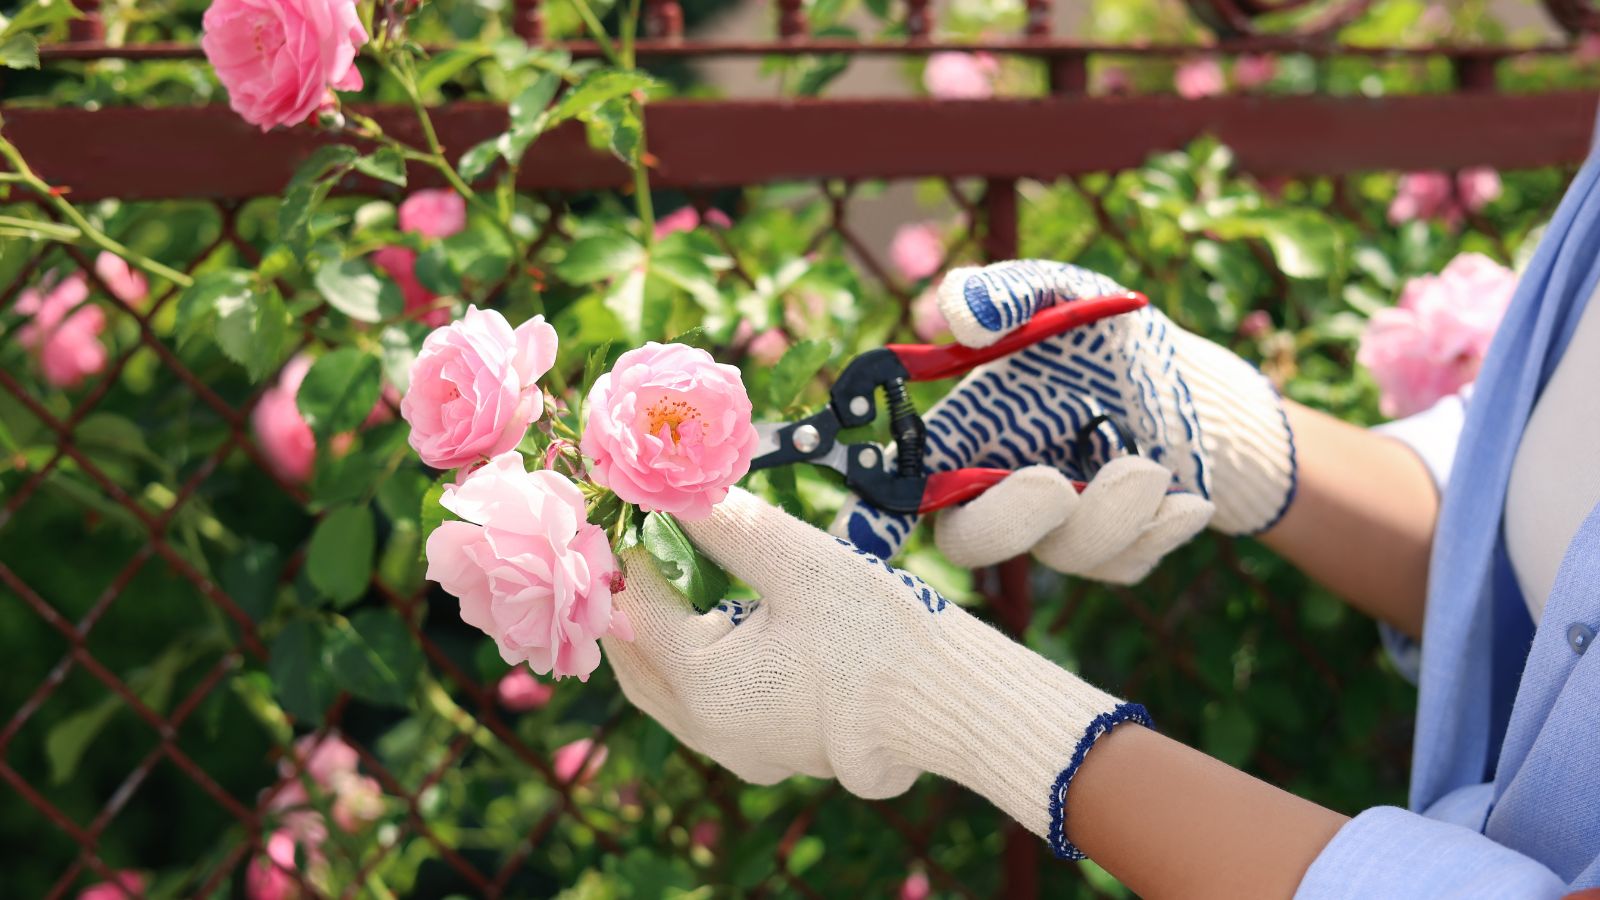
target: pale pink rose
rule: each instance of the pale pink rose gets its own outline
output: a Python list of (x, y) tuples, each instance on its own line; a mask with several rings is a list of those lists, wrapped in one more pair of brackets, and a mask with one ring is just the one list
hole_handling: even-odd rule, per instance
[(96, 258), (94, 266), (96, 275), (113, 296), (129, 305), (139, 304), (148, 297), (148, 284), (144, 275), (130, 266), (125, 260), (109, 252), (101, 252)]
[(951, 334), (950, 326), (938, 304), (937, 292), (931, 289), (924, 292), (913, 301), (911, 307), (911, 319), (912, 329), (919, 339), (925, 342), (935, 342)]
[(1501, 196), (1502, 190), (1502, 183), (1497, 171), (1489, 167), (1475, 167), (1460, 171), (1457, 175), (1456, 182), (1460, 203), (1468, 212), (1477, 212)]
[(931, 96), (941, 99), (987, 99), (994, 96), (996, 79), (999, 73), (999, 62), (991, 53), (979, 52), (942, 51), (931, 54), (926, 62), (923, 73), (923, 85)]
[(1107, 95), (1124, 95), (1132, 93), (1134, 89), (1134, 83), (1126, 68), (1119, 66), (1104, 66), (1097, 70), (1095, 77), (1096, 93)]
[(335, 823), (347, 833), (356, 833), (382, 816), (384, 809), (382, 789), (377, 780), (369, 776), (352, 773), (345, 773), (337, 778), (333, 786), (334, 801), (331, 812)]
[(890, 259), (897, 270), (906, 278), (914, 281), (929, 277), (937, 272), (944, 262), (945, 248), (937, 228), (930, 223), (907, 224), (898, 229), (891, 242), (889, 250)]
[[(277, 830), (268, 837), (266, 853), (253, 859), (247, 869), (245, 877), (245, 891), (249, 900), (294, 900), (302, 896), (301, 881), (293, 874), (298, 868), (296, 862), (297, 840), (288, 830)], [(326, 862), (318, 848), (301, 847), (308, 869)]]
[(524, 668), (518, 667), (501, 678), (496, 686), (496, 696), (500, 703), (508, 709), (519, 712), (523, 712), (544, 707), (555, 693), (553, 686), (536, 678), (531, 672)]
[(633, 636), (624, 614), (613, 608), (611, 582), (617, 568), (604, 530), (587, 522), (584, 495), (567, 477), (551, 470), (525, 471), (521, 455), (507, 451), (471, 472), (458, 484), (446, 486), (440, 503), (463, 520), (443, 522), (427, 541), (427, 576), (459, 599), (462, 619), (494, 639), (504, 661), (514, 666), (526, 661), (535, 673), (586, 679), (600, 661), (599, 637), (612, 633), (627, 641)]
[(1584, 67), (1590, 67), (1600, 63), (1600, 32), (1592, 31), (1586, 31), (1576, 40), (1573, 58), (1575, 63)]
[(89, 886), (79, 893), (77, 900), (123, 900), (144, 895), (147, 880), (145, 875), (135, 870), (122, 870), (113, 873), (113, 879)]
[(1247, 339), (1258, 339), (1273, 331), (1273, 324), (1269, 313), (1264, 310), (1254, 310), (1246, 315), (1241, 321), (1238, 330), (1240, 336)]
[(909, 874), (902, 884), (899, 896), (901, 900), (927, 900), (930, 894), (930, 884), (926, 873), (920, 870), (916, 870)]
[(1439, 275), (1414, 278), (1405, 285), (1397, 308), (1378, 311), (1371, 319), (1358, 347), (1358, 361), (1371, 372), (1380, 389), (1380, 407), (1385, 416), (1400, 417), (1422, 411), (1473, 381), (1517, 285), (1514, 272), (1477, 253), (1467, 253), (1456, 257)]
[(109, 355), (99, 338), (106, 324), (104, 311), (99, 306), (84, 303), (90, 293), (83, 273), (75, 273), (57, 283), (48, 278), (38, 286), (21, 292), (14, 306), (17, 313), (31, 317), (17, 332), (17, 340), (22, 347), (35, 355), (46, 380), (57, 387), (70, 388), (78, 386), (86, 377), (104, 370)]
[(1220, 62), (1215, 57), (1203, 57), (1182, 63), (1174, 73), (1174, 83), (1177, 91), (1183, 98), (1194, 99), (1220, 95), (1226, 92), (1226, 79)]
[(726, 496), (728, 488), (747, 473), (759, 438), (751, 421), (752, 406), (737, 367), (716, 363), (707, 351), (683, 345), (650, 343), (621, 355), (612, 371), (598, 378), (588, 397), (590, 416), (581, 441), (582, 452), (593, 460), (593, 481), (614, 490), (621, 499), (647, 510), (667, 512), (688, 520), (703, 518)]
[(699, 227), (702, 223), (724, 229), (731, 227), (731, 220), (720, 210), (714, 208), (707, 211), (703, 219), (695, 207), (686, 205), (657, 220), (653, 236), (658, 240), (670, 234), (694, 230)]
[(498, 311), (469, 307), (463, 319), (430, 332), (411, 368), (409, 387), (401, 403), (401, 415), (411, 427), (409, 443), (427, 465), (449, 470), (512, 450), (523, 438), (529, 425), (542, 414), (544, 395), (535, 382), (554, 365), (558, 340), (554, 328), (538, 315), (514, 329)]
[(777, 328), (771, 328), (749, 338), (746, 350), (750, 359), (759, 365), (766, 366), (775, 365), (784, 355), (790, 346), (788, 338), (782, 330)]
[(1277, 67), (1276, 59), (1272, 55), (1262, 54), (1245, 54), (1236, 60), (1233, 67), (1233, 77), (1236, 84), (1242, 89), (1249, 90), (1261, 87), (1271, 82), (1276, 75)]
[(423, 286), (415, 274), (417, 254), (409, 248), (397, 245), (382, 247), (373, 253), (372, 258), (374, 265), (390, 277), (400, 289), (403, 297), (405, 314), (432, 328), (442, 327), (451, 321), (451, 313), (448, 307), (437, 303), (439, 297)]
[(552, 771), (561, 783), (583, 785), (592, 781), (608, 756), (608, 748), (603, 744), (596, 746), (593, 740), (586, 738), (569, 743), (557, 749), (552, 756)]
[(383, 808), (381, 787), (375, 779), (358, 773), (359, 752), (335, 732), (322, 735), (309, 734), (297, 739), (289, 755), (279, 761), (278, 771), (285, 784), (270, 798), (267, 808), (278, 813), (282, 829), (304, 846), (320, 846), (327, 837), (327, 830), (317, 806), (307, 792), (306, 779), (319, 791), (330, 796), (335, 823), (344, 831), (354, 832), (381, 816)]
[[(331, 789), (336, 779), (344, 775), (356, 772), (359, 765), (359, 752), (335, 731), (324, 734), (307, 734), (297, 739), (293, 745), (292, 757), (317, 785)], [(295, 767), (289, 758), (279, 760), (279, 773), (284, 777), (296, 777)]]
[(202, 48), (229, 94), (231, 108), (243, 118), (265, 131), (276, 125), (294, 126), (312, 117), (327, 100), (330, 90), (359, 90), (364, 83), (354, 62), (358, 49), (369, 39), (358, 16), (355, 0), (214, 0), (203, 16)]
[(1453, 229), (1462, 219), (1461, 207), (1456, 200), (1453, 181), (1448, 173), (1437, 171), (1404, 174), (1399, 180), (1396, 194), (1388, 210), (1388, 220), (1395, 225), (1414, 220), (1440, 220)]
[(427, 238), (440, 239), (457, 234), (465, 228), (467, 216), (466, 200), (453, 190), (435, 189), (426, 189), (413, 192), (398, 208), (398, 223), (401, 231), (420, 235)]
[(315, 436), (299, 412), (296, 401), (298, 390), (312, 364), (311, 356), (299, 354), (283, 366), (276, 384), (264, 391), (251, 415), (252, 430), (258, 446), (270, 467), (284, 480), (298, 483), (303, 482), (311, 475), (316, 452)]

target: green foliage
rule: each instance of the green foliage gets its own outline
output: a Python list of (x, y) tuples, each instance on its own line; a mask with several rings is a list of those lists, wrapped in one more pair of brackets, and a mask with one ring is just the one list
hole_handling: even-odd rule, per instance
[(701, 612), (714, 608), (727, 592), (729, 581), (726, 573), (697, 549), (688, 538), (675, 518), (666, 513), (652, 512), (644, 516), (640, 531), (640, 541), (662, 575)]

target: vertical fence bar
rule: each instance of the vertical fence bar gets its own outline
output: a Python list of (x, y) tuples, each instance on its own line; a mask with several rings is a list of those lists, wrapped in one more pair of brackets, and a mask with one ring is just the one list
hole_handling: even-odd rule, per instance
[(683, 35), (683, 10), (678, 0), (646, 0), (645, 11), (645, 34), (650, 37), (674, 40), (680, 40)]
[(808, 29), (808, 24), (804, 8), (804, 0), (779, 0), (779, 35), (783, 38), (790, 39), (804, 36)]
[(1464, 92), (1475, 93), (1487, 93), (1495, 91), (1498, 85), (1497, 72), (1499, 59), (1491, 56), (1471, 55), (1451, 58), (1451, 64), (1458, 89)]
[(516, 34), (529, 44), (537, 44), (544, 40), (544, 23), (542, 11), (541, 0), (515, 0), (513, 29)]
[(928, 7), (928, 0), (908, 0), (907, 7), (907, 26), (908, 36), (913, 39), (926, 38), (929, 34), (931, 25)]
[(105, 36), (104, 22), (101, 10), (101, 0), (73, 0), (75, 6), (84, 16), (71, 20), (68, 24), (68, 40), (75, 43), (103, 41)]

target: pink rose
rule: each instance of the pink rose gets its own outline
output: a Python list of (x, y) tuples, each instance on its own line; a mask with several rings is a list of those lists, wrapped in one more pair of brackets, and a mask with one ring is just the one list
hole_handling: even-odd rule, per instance
[(441, 469), (451, 469), (510, 451), (521, 441), (530, 423), (541, 415), (545, 398), (535, 382), (554, 365), (558, 340), (554, 328), (538, 315), (513, 330), (500, 312), (469, 307), (463, 319), (429, 333), (410, 371), (410, 384), (401, 404), (401, 415), (411, 427), (409, 443), (427, 465)]
[(901, 886), (900, 895), (900, 900), (927, 900), (930, 894), (930, 884), (926, 873), (920, 870), (916, 870), (909, 874)]
[(144, 894), (146, 887), (146, 876), (135, 870), (122, 870), (113, 873), (112, 880), (98, 883), (86, 888), (78, 894), (78, 900), (123, 900)]
[(789, 339), (780, 328), (771, 328), (757, 334), (747, 320), (741, 320), (732, 337), (732, 342), (735, 346), (743, 344), (750, 359), (759, 365), (766, 366), (775, 365), (782, 357), (789, 347)]
[(1263, 86), (1272, 81), (1276, 74), (1277, 66), (1275, 57), (1265, 54), (1248, 54), (1239, 57), (1235, 62), (1233, 68), (1233, 77), (1236, 84), (1242, 89), (1249, 90)]
[(931, 289), (924, 292), (913, 301), (911, 307), (911, 317), (912, 329), (919, 339), (925, 342), (935, 342), (952, 334), (949, 325), (938, 304), (937, 292)]
[(1494, 169), (1486, 167), (1463, 169), (1453, 178), (1448, 173), (1436, 171), (1412, 173), (1401, 177), (1388, 213), (1389, 222), (1397, 225), (1410, 220), (1438, 220), (1453, 229), (1459, 226), (1467, 212), (1477, 212), (1501, 195), (1502, 189), (1500, 177)]
[(496, 686), (496, 695), (499, 702), (508, 709), (518, 712), (523, 712), (544, 707), (554, 694), (554, 686), (539, 680), (527, 669), (519, 667), (511, 671), (501, 678)]
[(105, 313), (99, 306), (84, 303), (90, 293), (84, 274), (75, 273), (57, 283), (48, 278), (38, 286), (21, 292), (13, 308), (20, 314), (32, 317), (17, 332), (19, 345), (35, 355), (46, 380), (57, 387), (70, 388), (78, 386), (87, 376), (98, 373), (105, 368), (108, 354), (99, 337), (105, 326)]
[(1215, 57), (1204, 57), (1185, 62), (1178, 66), (1174, 76), (1174, 83), (1177, 91), (1183, 98), (1194, 99), (1220, 95), (1226, 92), (1226, 81), (1221, 65)]
[(1269, 313), (1264, 310), (1254, 310), (1243, 317), (1238, 328), (1238, 332), (1241, 337), (1248, 339), (1258, 339), (1273, 331), (1273, 324)]
[(312, 117), (325, 102), (331, 90), (359, 90), (364, 83), (354, 63), (358, 48), (369, 39), (358, 16), (355, 0), (215, 0), (203, 16), (202, 48), (228, 93), (232, 110), (264, 131), (276, 125), (294, 126)]
[(333, 787), (334, 800), (331, 812), (335, 823), (346, 833), (356, 833), (382, 816), (384, 806), (382, 790), (377, 780), (369, 776), (352, 773), (347, 773), (339, 777)]
[(441, 504), (465, 521), (446, 521), (427, 539), (427, 576), (459, 599), (462, 619), (494, 639), (504, 661), (512, 665), (527, 662), (534, 672), (587, 679), (600, 660), (599, 637), (613, 632), (626, 641), (633, 636), (624, 615), (612, 605), (611, 579), (617, 568), (604, 530), (587, 522), (584, 495), (568, 478), (551, 470), (525, 471), (521, 455), (507, 451), (472, 472), (458, 484), (446, 486)]
[(1133, 80), (1126, 68), (1119, 66), (1103, 66), (1097, 72), (1095, 78), (1096, 92), (1105, 95), (1123, 95), (1132, 93), (1134, 88)]
[(316, 444), (312, 430), (299, 413), (296, 401), (298, 390), (312, 364), (311, 356), (300, 354), (289, 361), (283, 368), (276, 383), (264, 392), (251, 414), (252, 430), (258, 446), (272, 469), (286, 481), (301, 483), (309, 479), (315, 458)]
[(401, 231), (420, 235), (432, 239), (441, 239), (458, 233), (465, 228), (467, 216), (466, 200), (453, 190), (427, 189), (414, 192), (399, 206), (398, 221)]
[(438, 296), (423, 286), (415, 274), (417, 254), (409, 248), (397, 245), (380, 248), (372, 254), (373, 263), (393, 280), (401, 290), (406, 315), (414, 318), (431, 328), (439, 328), (451, 322), (451, 311), (447, 306), (437, 303)]
[(759, 438), (751, 421), (752, 407), (737, 367), (716, 363), (707, 351), (682, 345), (651, 343), (623, 354), (612, 370), (598, 379), (588, 397), (590, 416), (580, 444), (583, 453), (594, 461), (593, 480), (615, 491), (621, 499), (647, 510), (666, 512), (691, 520), (705, 517), (727, 495), (727, 489), (747, 473)]
[(898, 229), (890, 244), (889, 253), (891, 262), (904, 277), (911, 280), (919, 280), (935, 274), (944, 263), (945, 251), (944, 245), (937, 229), (930, 223), (908, 224)]
[[(246, 896), (251, 900), (294, 900), (301, 896), (301, 882), (293, 873), (297, 871), (296, 859), (297, 842), (293, 834), (285, 830), (277, 830), (269, 836), (265, 854), (252, 860), (247, 869), (245, 877)], [(326, 861), (319, 848), (306, 846), (302, 851), (309, 868), (323, 867)]]
[(1576, 64), (1583, 67), (1590, 67), (1600, 63), (1600, 32), (1586, 31), (1575, 41), (1573, 59)]
[(701, 819), (691, 829), (690, 833), (691, 847), (714, 850), (721, 836), (720, 823), (715, 819)]
[(1371, 319), (1358, 347), (1358, 361), (1370, 370), (1380, 389), (1380, 407), (1386, 416), (1399, 417), (1418, 413), (1473, 381), (1516, 286), (1516, 274), (1480, 254), (1468, 253), (1456, 257), (1439, 275), (1414, 278), (1404, 288), (1397, 308), (1378, 311)]
[(314, 787), (332, 797), (332, 813), (336, 824), (345, 832), (354, 832), (380, 817), (383, 811), (382, 789), (375, 779), (358, 773), (359, 752), (335, 732), (324, 735), (310, 734), (297, 739), (289, 756), (279, 761), (278, 772), (285, 783), (271, 798), (267, 808), (279, 813), (283, 831), (305, 846), (319, 846), (327, 837), (327, 829), (307, 790), (305, 779), (309, 779)]
[[(702, 218), (694, 207), (686, 205), (657, 220), (653, 236), (658, 240), (673, 233), (695, 230), (702, 224)], [(703, 223), (719, 228), (728, 229), (732, 224), (726, 214), (717, 209), (710, 209), (704, 217)]]
[(987, 99), (994, 96), (996, 79), (999, 73), (999, 62), (993, 55), (985, 52), (970, 53), (955, 51), (932, 52), (923, 70), (923, 85), (931, 96), (942, 99)]
[(109, 252), (101, 252), (95, 260), (94, 269), (97, 276), (111, 294), (118, 299), (129, 305), (139, 304), (148, 297), (148, 283), (143, 274), (134, 269), (123, 259)]
[(1459, 198), (1462, 205), (1468, 212), (1477, 212), (1501, 196), (1503, 186), (1497, 171), (1489, 167), (1476, 167), (1462, 170), (1457, 175), (1456, 181)]
[(593, 740), (587, 738), (574, 741), (559, 748), (554, 753), (552, 759), (552, 769), (557, 779), (562, 783), (582, 785), (591, 782), (608, 756), (608, 748), (603, 744), (596, 746)]

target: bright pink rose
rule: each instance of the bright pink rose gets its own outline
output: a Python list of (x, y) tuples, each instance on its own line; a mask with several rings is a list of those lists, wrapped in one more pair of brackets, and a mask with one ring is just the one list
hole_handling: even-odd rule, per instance
[(1380, 407), (1386, 416), (1399, 417), (1418, 413), (1473, 381), (1516, 286), (1516, 274), (1480, 254), (1468, 253), (1456, 257), (1438, 276), (1421, 276), (1406, 283), (1397, 308), (1378, 311), (1371, 319), (1358, 347), (1358, 361), (1370, 370), (1381, 390)]
[(58, 388), (75, 388), (88, 376), (103, 371), (109, 355), (99, 338), (106, 324), (104, 311), (98, 306), (84, 303), (90, 293), (84, 274), (75, 273), (55, 284), (48, 278), (38, 286), (21, 292), (13, 308), (20, 314), (31, 317), (17, 332), (18, 343), (36, 356), (45, 379)]
[(346, 773), (337, 780), (333, 788), (334, 800), (331, 812), (335, 823), (346, 833), (356, 833), (382, 816), (384, 806), (382, 790), (377, 780), (369, 776), (352, 773)]
[(148, 297), (148, 283), (143, 274), (129, 266), (125, 260), (109, 252), (102, 252), (97, 256), (94, 266), (95, 273), (112, 295), (129, 305), (139, 304)]
[(690, 834), (691, 846), (708, 850), (715, 850), (721, 835), (720, 823), (715, 819), (702, 819), (691, 828)]
[(592, 781), (608, 756), (608, 748), (602, 744), (597, 747), (591, 739), (585, 738), (574, 741), (559, 748), (554, 753), (552, 759), (552, 769), (557, 779), (563, 783), (582, 785)]
[(461, 618), (494, 639), (504, 661), (513, 666), (525, 662), (537, 673), (586, 679), (600, 661), (598, 638), (612, 632), (626, 641), (633, 636), (625, 616), (612, 605), (611, 579), (617, 568), (604, 530), (587, 522), (584, 496), (566, 476), (550, 470), (525, 472), (521, 455), (507, 451), (472, 472), (458, 484), (446, 486), (440, 503), (465, 521), (446, 521), (427, 540), (428, 577), (460, 600)]
[(123, 900), (144, 894), (146, 887), (146, 876), (135, 870), (122, 870), (113, 873), (113, 880), (98, 883), (90, 886), (79, 893), (78, 900)]
[(1269, 313), (1264, 310), (1254, 310), (1243, 317), (1238, 328), (1238, 332), (1241, 337), (1248, 339), (1259, 339), (1272, 331), (1273, 323)]
[(901, 886), (900, 895), (900, 900), (927, 900), (930, 894), (930, 884), (926, 873), (920, 870), (910, 873)]
[(373, 263), (393, 280), (401, 290), (405, 314), (432, 328), (439, 328), (451, 322), (451, 312), (448, 307), (437, 303), (438, 296), (425, 288), (415, 274), (416, 253), (408, 247), (396, 245), (381, 248), (372, 254)]
[(984, 52), (943, 51), (934, 53), (929, 56), (923, 71), (923, 85), (931, 96), (942, 99), (987, 99), (994, 96), (996, 79), (1000, 69), (998, 60), (991, 54)]
[(921, 294), (912, 302), (911, 311), (912, 329), (919, 339), (925, 342), (935, 342), (951, 334), (950, 326), (938, 304), (937, 291), (930, 289)]
[(382, 789), (375, 779), (358, 773), (359, 755), (356, 749), (335, 732), (323, 735), (309, 734), (296, 740), (290, 755), (279, 761), (278, 772), (285, 783), (271, 798), (268, 809), (278, 812), (283, 831), (305, 846), (320, 846), (327, 837), (327, 829), (307, 790), (305, 780), (332, 798), (332, 812), (336, 824), (345, 832), (354, 832), (380, 817), (383, 811)]
[(401, 416), (412, 426), (408, 441), (427, 465), (446, 470), (510, 451), (522, 440), (530, 423), (541, 416), (545, 397), (535, 382), (554, 365), (558, 340), (554, 328), (538, 315), (514, 329), (497, 310), (481, 310), (470, 306), (462, 319), (429, 333), (410, 371), (410, 384), (401, 404)]
[(354, 63), (358, 48), (369, 39), (358, 16), (355, 0), (215, 0), (203, 16), (202, 48), (229, 94), (231, 108), (246, 120), (265, 131), (276, 125), (294, 126), (312, 117), (327, 100), (330, 90), (359, 90), (364, 83)]
[(686, 205), (657, 220), (653, 236), (658, 240), (670, 234), (693, 230), (699, 227), (702, 223), (725, 229), (731, 227), (731, 222), (725, 213), (717, 209), (709, 209), (703, 219), (694, 207)]
[(667, 512), (689, 520), (703, 518), (726, 496), (728, 488), (747, 473), (759, 438), (751, 421), (752, 407), (737, 367), (716, 363), (707, 351), (683, 345), (651, 343), (623, 354), (610, 372), (598, 378), (588, 398), (590, 416), (581, 441), (582, 452), (594, 461), (593, 480), (615, 491), (621, 499), (647, 510)]
[(1389, 208), (1388, 217), (1392, 225), (1414, 220), (1438, 220), (1453, 229), (1460, 225), (1467, 212), (1477, 212), (1501, 195), (1502, 187), (1500, 177), (1494, 169), (1486, 167), (1463, 169), (1453, 178), (1448, 173), (1436, 171), (1406, 174), (1400, 178), (1396, 195)]
[[(265, 854), (252, 860), (247, 869), (245, 879), (246, 896), (251, 900), (295, 900), (301, 896), (301, 881), (293, 874), (298, 868), (296, 862), (297, 840), (288, 830), (277, 830), (269, 836)], [(308, 869), (325, 865), (326, 861), (319, 848), (301, 847), (302, 853)]]
[(430, 239), (441, 239), (458, 233), (465, 228), (467, 216), (466, 200), (453, 190), (435, 189), (426, 189), (413, 192), (400, 206), (398, 212), (399, 227), (404, 232), (417, 234)]
[(1236, 84), (1242, 89), (1249, 90), (1263, 86), (1272, 81), (1276, 74), (1277, 66), (1275, 57), (1265, 54), (1248, 54), (1239, 57), (1235, 62), (1233, 68), (1233, 77)]
[(512, 711), (521, 712), (541, 708), (547, 704), (553, 695), (554, 689), (551, 684), (539, 680), (527, 669), (518, 667), (503, 676), (496, 685), (496, 696), (501, 704)]
[(1477, 212), (1501, 196), (1503, 186), (1497, 171), (1489, 167), (1477, 167), (1462, 170), (1458, 173), (1456, 181), (1460, 203), (1468, 212)]
[(310, 476), (315, 458), (316, 444), (312, 430), (302, 417), (296, 404), (298, 390), (312, 364), (311, 356), (301, 354), (293, 358), (283, 368), (275, 385), (264, 391), (251, 416), (252, 429), (258, 446), (273, 470), (286, 481), (303, 482)]
[(919, 280), (935, 274), (943, 264), (945, 255), (944, 244), (936, 227), (928, 223), (907, 224), (898, 229), (890, 244), (889, 252), (891, 261), (903, 276), (911, 280)]
[(732, 340), (734, 345), (743, 344), (750, 359), (759, 365), (766, 366), (775, 365), (789, 348), (789, 339), (780, 328), (771, 328), (757, 334), (747, 320), (741, 320), (734, 333)]
[(1226, 92), (1226, 79), (1219, 61), (1213, 57), (1205, 57), (1181, 63), (1174, 74), (1174, 83), (1177, 91), (1183, 98), (1194, 99), (1220, 95)]

